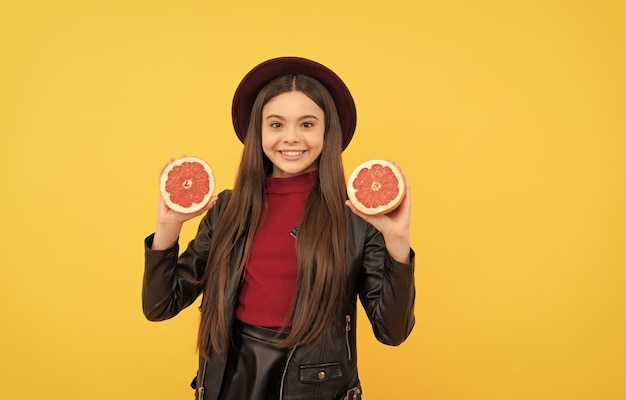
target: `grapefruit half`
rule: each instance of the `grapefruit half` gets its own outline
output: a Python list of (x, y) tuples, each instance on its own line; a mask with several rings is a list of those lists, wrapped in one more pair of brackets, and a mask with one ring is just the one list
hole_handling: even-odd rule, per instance
[(160, 178), (160, 189), (162, 197), (169, 208), (175, 211), (183, 213), (193, 213), (203, 208), (209, 201), (214, 191), (215, 183), (213, 172), (206, 162), (196, 157), (184, 157), (170, 163), (164, 170)]
[(357, 209), (363, 213), (369, 215), (380, 215), (388, 213), (392, 211), (398, 207), (404, 198), (406, 189), (403, 173), (392, 163), (385, 160), (373, 159), (362, 163), (353, 171), (349, 178), (347, 186), (348, 197)]

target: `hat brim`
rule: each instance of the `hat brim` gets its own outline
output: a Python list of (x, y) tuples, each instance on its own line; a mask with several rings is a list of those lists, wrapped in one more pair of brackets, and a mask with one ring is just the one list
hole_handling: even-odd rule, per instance
[(333, 98), (339, 117), (342, 133), (342, 146), (344, 150), (351, 140), (356, 127), (356, 107), (352, 96), (348, 88), (338, 75), (324, 65), (308, 59), (297, 57), (281, 57), (268, 60), (258, 65), (246, 74), (235, 91), (232, 106), (232, 116), (234, 129), (239, 139), (244, 143), (253, 104), (258, 94), (264, 86), (274, 79), (284, 75), (297, 74), (307, 75), (317, 80), (325, 86)]

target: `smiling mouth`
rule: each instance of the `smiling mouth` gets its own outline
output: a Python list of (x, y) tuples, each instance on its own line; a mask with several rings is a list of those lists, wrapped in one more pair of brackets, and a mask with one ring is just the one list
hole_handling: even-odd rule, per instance
[(303, 151), (280, 151), (281, 154), (287, 157), (296, 157), (301, 155), (305, 152)]

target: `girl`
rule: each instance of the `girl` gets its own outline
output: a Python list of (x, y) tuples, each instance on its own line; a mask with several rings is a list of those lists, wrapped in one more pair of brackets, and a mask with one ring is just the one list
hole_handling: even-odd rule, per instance
[[(196, 399), (225, 400), (268, 399), (361, 399), (361, 390), (357, 369), (356, 336), (356, 299), (358, 295), (379, 342), (397, 346), (407, 338), (414, 324), (414, 255), (409, 242), (410, 197), (408, 192), (399, 208), (390, 214), (373, 217), (360, 214), (347, 199), (341, 154), (352, 138), (356, 125), (356, 112), (351, 93), (339, 77), (328, 68), (307, 58), (286, 57), (267, 60), (247, 73), (235, 93), (232, 107), (234, 130), (245, 146), (233, 191), (225, 191), (212, 199), (204, 210), (190, 215), (175, 213), (160, 198), (155, 233), (145, 240), (145, 269), (143, 287), (143, 312), (150, 321), (170, 319), (202, 295), (201, 317), (197, 343), (200, 355), (199, 371), (192, 386), (196, 388)], [(194, 238), (179, 257), (178, 237), (184, 222), (207, 211)]]

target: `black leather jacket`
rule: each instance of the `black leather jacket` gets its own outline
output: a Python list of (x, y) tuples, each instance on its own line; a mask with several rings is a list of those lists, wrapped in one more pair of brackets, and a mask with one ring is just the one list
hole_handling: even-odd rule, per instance
[[(399, 345), (407, 338), (414, 324), (414, 254), (411, 250), (411, 264), (405, 264), (394, 261), (387, 253), (382, 235), (372, 226), (350, 212), (350, 232), (347, 286), (341, 312), (333, 325), (331, 334), (319, 344), (313, 347), (304, 346), (291, 349), (285, 370), (281, 393), (281, 400), (343, 399), (351, 388), (350, 399), (360, 399), (360, 391), (357, 367), (356, 340), (356, 299), (358, 295), (371, 324), (376, 338), (384, 344)], [(188, 248), (179, 256), (178, 244), (164, 251), (151, 250), (152, 236), (147, 237), (145, 245), (145, 269), (143, 285), (143, 311), (147, 319), (154, 321), (169, 319), (194, 302), (202, 292), (191, 283), (201, 276), (206, 264), (209, 247), (214, 229), (230, 197), (230, 191), (221, 192), (217, 204), (202, 218), (196, 237), (189, 244)], [(217, 400), (226, 362), (225, 356), (212, 355), (209, 361), (200, 359), (196, 397), (206, 400)], [(228, 314), (234, 319), (238, 287), (227, 288)], [(243, 255), (243, 241), (236, 246), (237, 256), (230, 267), (233, 271)]]

